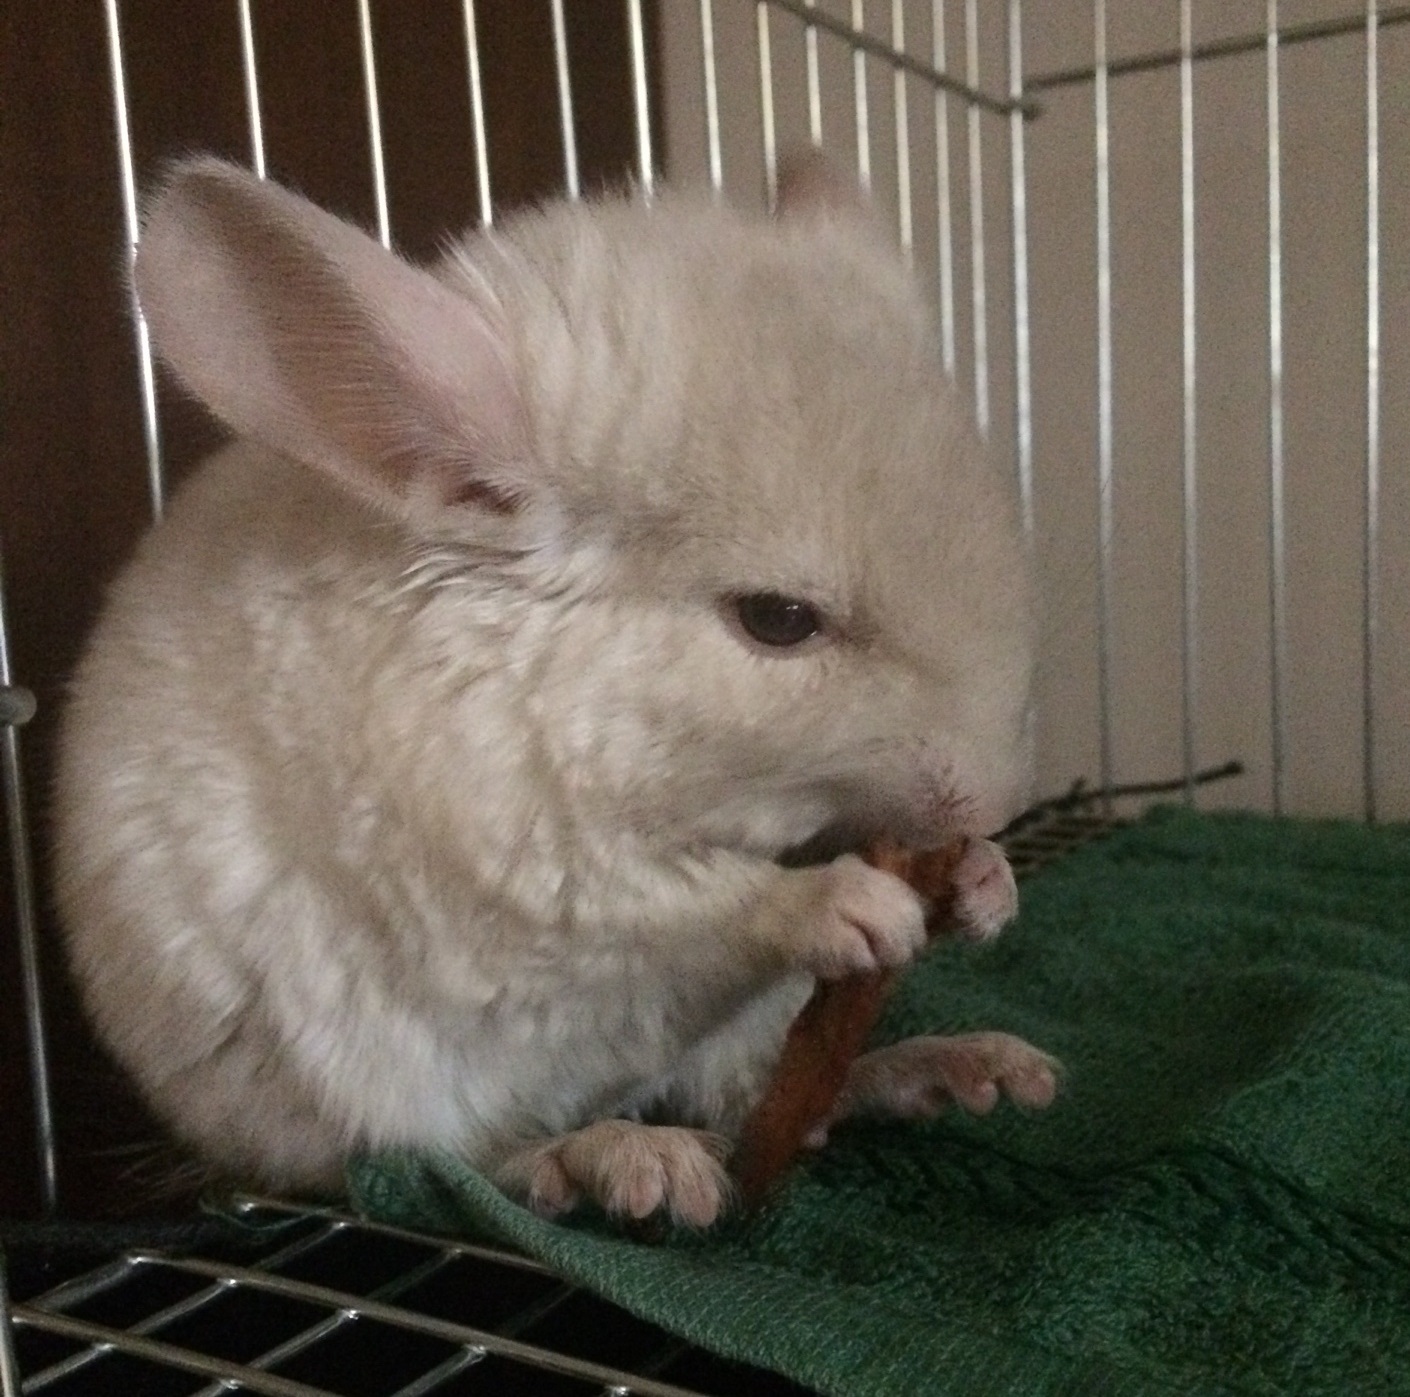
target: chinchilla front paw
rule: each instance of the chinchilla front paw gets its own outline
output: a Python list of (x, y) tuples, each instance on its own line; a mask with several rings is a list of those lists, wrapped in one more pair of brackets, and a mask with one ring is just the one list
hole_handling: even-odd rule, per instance
[(850, 853), (815, 871), (814, 904), (804, 911), (802, 923), (794, 928), (799, 967), (825, 979), (900, 967), (910, 962), (925, 945), (924, 905), (915, 892), (900, 878), (871, 866)]

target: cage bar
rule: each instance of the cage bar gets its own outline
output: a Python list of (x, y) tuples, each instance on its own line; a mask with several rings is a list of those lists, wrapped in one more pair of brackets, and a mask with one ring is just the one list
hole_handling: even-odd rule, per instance
[(637, 143), (638, 177), (643, 192), (648, 198), (654, 193), (655, 181), (650, 112), (646, 65), (645, 34), (641, 0), (627, 0), (633, 82), (634, 114)]
[[(59, 1310), (76, 1307), (120, 1284), (136, 1272), (136, 1264), (130, 1256), (122, 1256), (85, 1274), (81, 1277), (62, 1282), (39, 1297), (31, 1300), (31, 1307), (40, 1310)], [(71, 1363), (76, 1359), (68, 1359), (64, 1363)]]
[(21, 1375), (15, 1347), (13, 1326), (4, 1254), (0, 1251), (0, 1397), (21, 1397), (22, 1389)]
[[(60, 1313), (86, 1303), (132, 1279), (142, 1268), (132, 1256), (123, 1256), (112, 1264), (52, 1290), (30, 1302), (30, 1309), (36, 1312)], [(126, 1332), (143, 1337), (153, 1336), (162, 1329), (195, 1313), (226, 1295), (229, 1287), (221, 1283), (213, 1283), (127, 1326)], [(261, 1260), (262, 1267), (271, 1268), (286, 1264), (314, 1250), (346, 1229), (346, 1222), (335, 1221), (298, 1239)], [(103, 1357), (105, 1350), (100, 1346), (91, 1346), (56, 1362), (33, 1376), (30, 1389), (37, 1391), (68, 1378)]]
[(769, 4), (762, 1), (756, 6), (758, 65), (759, 69), (761, 114), (761, 127), (767, 201), (770, 208), (775, 206), (777, 199), (777, 147), (776, 140)]
[(1267, 208), (1269, 441), (1269, 587), (1272, 813), (1282, 814), (1285, 802), (1285, 752), (1286, 596), (1284, 462), (1281, 183), (1279, 47), (1277, 0), (1267, 0), (1266, 18)]
[[(696, 1393), (656, 1376), (690, 1347), (668, 1336), (629, 1371), (590, 1358), (559, 1352), (523, 1337), (552, 1312), (581, 1293), (538, 1262), (504, 1250), (357, 1219), (336, 1210), (245, 1197), (232, 1203), (233, 1211), (259, 1224), (267, 1213), (321, 1224), (253, 1263), (242, 1267), (197, 1257), (181, 1259), (140, 1249), (17, 1307), (18, 1323), (53, 1334), (64, 1334), (87, 1347), (29, 1378), (28, 1391), (41, 1391), (113, 1351), (138, 1356), (214, 1379), (198, 1396), (212, 1397), (236, 1384), (252, 1392), (285, 1392), (272, 1368), (362, 1320), (433, 1338), (460, 1350), (431, 1365), (398, 1392), (398, 1397), (427, 1392), (471, 1363), (488, 1356), (597, 1385), (603, 1392), (629, 1392), (645, 1397), (696, 1397)], [(205, 1355), (164, 1339), (160, 1331), (239, 1291), (294, 1302), (322, 1312), (261, 1356), (241, 1360), (239, 1372), (201, 1365)], [(456, 1261), (483, 1263), (543, 1278), (551, 1286), (488, 1330), (427, 1315), (393, 1302)], [(326, 1243), (350, 1242), (370, 1244), (382, 1238), (409, 1243), (422, 1254), (370, 1292), (329, 1283), (314, 1284), (273, 1270), (296, 1260), (315, 1263)], [(125, 1329), (109, 1329), (75, 1317), (70, 1311), (128, 1283), (176, 1274), (205, 1279), (209, 1284)]]
[(551, 0), (556, 72), (565, 170), (565, 185), (569, 197), (575, 201), (580, 198), (580, 183), (571, 78), (563, 0)]
[[(140, 235), (131, 144), (130, 109), (127, 93), (118, 0), (106, 0), (105, 8), (119, 170), (119, 185), (128, 244), (129, 272), (135, 255)], [(147, 323), (138, 302), (133, 279), (128, 275), (129, 296), (137, 353), (150, 508), (153, 519), (161, 519), (164, 507), (164, 475), (153, 357)]]
[(261, 180), (266, 177), (265, 155), (254, 36), (250, 0), (238, 0), (238, 7), (242, 63), (250, 141), (252, 169)]
[(465, 35), (467, 69), (480, 221), (482, 226), (491, 226), (493, 221), (493, 206), (483, 94), (482, 70), (475, 5), (475, 0), (463, 0), (463, 24)]
[[(1100, 786), (1106, 792), (1113, 786), (1112, 679), (1112, 573), (1114, 526), (1113, 511), (1113, 364), (1111, 308), (1110, 120), (1105, 0), (1095, 0), (1095, 78), (1094, 93), (1097, 293), (1098, 465), (1097, 488), (1098, 534), (1098, 705)], [(1104, 802), (1104, 812), (1110, 814), (1109, 796)]]
[[(893, 67), (893, 97), (898, 204), (898, 228), (901, 247), (908, 263), (911, 259), (913, 244), (913, 224), (907, 79), (905, 69), (897, 62)], [(905, 55), (905, 0), (892, 0), (891, 17), (891, 41), (895, 55)]]
[(359, 36), (374, 197), (379, 240), (386, 249), (391, 247), (391, 233), (385, 175), (385, 159), (376, 71), (375, 48), (371, 11), (371, 0), (358, 0)]
[(1381, 440), (1380, 435), (1380, 302), (1379, 21), (1377, 0), (1367, 0), (1365, 24), (1366, 256), (1366, 444), (1363, 561), (1362, 748), (1364, 817), (1369, 823), (1377, 819), (1377, 774), (1375, 681), (1378, 664)]
[[(815, 148), (821, 148), (823, 138), (821, 92), (817, 26), (809, 21), (804, 29), (806, 74), (810, 141)], [(816, 8), (816, 0), (805, 0), (805, 4), (809, 10)]]
[[(350, 1308), (360, 1317), (455, 1344), (482, 1347), (488, 1353), (554, 1372), (627, 1388), (646, 1397), (693, 1397), (675, 1384), (644, 1378), (609, 1366), (561, 1354), (495, 1332), (409, 1310), (367, 1297), (246, 1267), (221, 1264), (194, 1257), (179, 1258), (150, 1254), (136, 1254), (137, 1261), (304, 1302), (336, 1311)], [(16, 1306), (16, 1316), (25, 1316), (27, 1309)]]
[(1182, 763), (1185, 803), (1193, 806), (1195, 794), (1198, 649), (1197, 386), (1194, 112), (1193, 89), (1192, 0), (1181, 0), (1180, 19), (1182, 59), (1180, 70), (1182, 355), (1182, 641), (1181, 658), (1182, 692)]
[(856, 134), (858, 177), (863, 189), (869, 191), (871, 187), (871, 161), (868, 83), (866, 66), (867, 46), (863, 41), (865, 37), (865, 15), (864, 0), (851, 0), (852, 36), (854, 114)]
[[(870, 55), (893, 65), (933, 86), (942, 88), (991, 114), (1006, 115), (1013, 105), (1009, 98), (997, 96), (936, 69), (923, 60), (908, 54), (896, 52), (893, 45), (870, 34), (865, 27), (864, 0), (853, 0), (850, 25), (832, 16), (825, 10), (812, 7), (807, 0), (766, 0), (773, 8), (789, 13), (843, 40), (859, 55)], [(1041, 109), (1036, 102), (1025, 97), (1020, 106), (1027, 116), (1036, 116)]]
[(712, 0), (700, 0), (700, 24), (702, 43), (702, 59), (706, 122), (706, 137), (711, 188), (718, 195), (723, 189), (723, 172), (719, 107), (718, 77), (715, 47), (715, 35)]
[[(1282, 27), (1278, 35), (1280, 47), (1332, 38), (1364, 31), (1365, 19), (1361, 14), (1306, 22)], [(1267, 29), (1255, 33), (1240, 35), (1192, 46), (1191, 57), (1197, 64), (1208, 60), (1260, 52), (1267, 48)], [(1183, 62), (1183, 49), (1178, 48), (1148, 53), (1129, 58), (1108, 61), (1107, 71), (1110, 78), (1177, 67)], [(1088, 66), (1059, 70), (1030, 77), (1026, 85), (1028, 92), (1035, 93), (1066, 86), (1089, 84), (1095, 79), (1095, 68)], [(1410, 22), (1410, 3), (1382, 8), (1378, 14), (1378, 28), (1382, 29)], [(1037, 109), (1033, 98), (1029, 98), (1030, 109)]]
[[(937, 247), (942, 359), (946, 373), (953, 379), (956, 371), (956, 350), (952, 204), (950, 160), (949, 99), (947, 88), (937, 82), (934, 91), (934, 112), (937, 194)], [(947, 67), (945, 12), (945, 0), (932, 0), (932, 64), (937, 75), (944, 75)]]
[(264, 1397), (328, 1397), (327, 1390), (258, 1370), (248, 1365), (229, 1361), (201, 1352), (65, 1314), (35, 1312), (27, 1305), (16, 1305), (13, 1310), (16, 1321), (77, 1342), (85, 1342), (104, 1352), (117, 1352), (198, 1376), (217, 1379), (220, 1389), (246, 1391)]
[(1011, 196), (1015, 395), (1014, 405), (1016, 470), (1021, 519), (1026, 543), (1031, 550), (1034, 542), (1033, 455), (1030, 317), (1024, 116), (1020, 105), (1023, 93), (1022, 0), (1008, 0), (1008, 32), (1009, 95), (1014, 104), (1009, 114)]
[[(973, 317), (974, 389), (977, 427), (983, 438), (988, 439), (991, 424), (989, 395), (986, 284), (986, 264), (981, 109), (972, 99), (967, 106), (968, 137), (971, 285)], [(977, 0), (965, 0), (966, 82), (971, 91), (977, 91), (980, 79), (979, 32)]]
[[(237, 1217), (254, 1222), (263, 1213), (279, 1214), (291, 1219), (319, 1218), (328, 1221), (331, 1231), (351, 1230), (396, 1239), (447, 1252), (457, 1257), (473, 1259), (557, 1279), (557, 1273), (544, 1263), (505, 1247), (425, 1232), (350, 1214), (335, 1207), (310, 1203), (292, 1203), (286, 1200), (267, 1196), (243, 1194), (231, 1199), (230, 1210)], [(276, 1253), (277, 1258), (286, 1259), (288, 1253)], [(264, 1265), (274, 1264), (272, 1259), (266, 1258)]]
[[(24, 1009), (41, 1203), (46, 1215), (57, 1208), (57, 1152), (39, 952), (38, 916), (31, 837), (26, 811), (26, 799), (19, 734), (15, 723), (0, 723), (0, 785), (3, 789), (20, 961), (21, 1001)], [(3, 555), (0, 551), (0, 690), (14, 683), (9, 648)]]
[[(342, 1308), (255, 1357), (246, 1360), (247, 1366), (265, 1372), (294, 1357), (355, 1322), (359, 1316), (356, 1309)], [(381, 1301), (392, 1300), (446, 1268), (454, 1259), (453, 1254), (444, 1251), (429, 1257), (423, 1262), (371, 1291), (369, 1297)], [(467, 1346), (456, 1358), (460, 1361), (449, 1372), (457, 1371), (487, 1354), (480, 1346)], [(190, 1395), (193, 1397), (222, 1397), (228, 1389), (219, 1381)], [(226, 1287), (218, 1285), (207, 1288), (224, 1294)]]

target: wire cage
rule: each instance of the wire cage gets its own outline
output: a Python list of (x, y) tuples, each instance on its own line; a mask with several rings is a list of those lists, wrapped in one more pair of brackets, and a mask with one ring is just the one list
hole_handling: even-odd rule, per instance
[(296, 183), (416, 254), (446, 231), (556, 190), (578, 199), (606, 181), (698, 183), (745, 204), (770, 200), (780, 149), (808, 142), (828, 148), (870, 188), (937, 308), (942, 352), (993, 451), (1011, 463), (1046, 610), (1036, 719), (1042, 791), (1091, 790), (1052, 803), (1012, 833), (1019, 871), (1055, 856), (1155, 792), (1201, 803), (1397, 819), (1410, 814), (1410, 482), (1392, 467), (1410, 434), (1410, 210), (1410, 120), (1389, 96), (1410, 82), (1410, 5), (1272, 0), (1025, 6), (1021, 0), (503, 0), (357, 0), (322, 8), (95, 0), (82, 7), (15, 6), (4, 28), (6, 243), (15, 308), (4, 333), (8, 432), (0, 521), (9, 591), (0, 586), (0, 765), (8, 833), (0, 1101), (17, 1173), (0, 1202), (19, 1223), (9, 1288), (0, 1284), (0, 1392), (790, 1393), (786, 1380), (719, 1361), (570, 1287), (525, 1259), (270, 1200), (241, 1201), (242, 1239), (195, 1224), (69, 1226), (114, 1179), (82, 1183), (90, 1129), (116, 1086), (100, 1075), (97, 1105), (65, 1089), (64, 1053), (80, 1034), (54, 953), (42, 844), (53, 712), (101, 583), (212, 434), (162, 383), (121, 271), (139, 235), (138, 198), (158, 159), (182, 148), (217, 148)]

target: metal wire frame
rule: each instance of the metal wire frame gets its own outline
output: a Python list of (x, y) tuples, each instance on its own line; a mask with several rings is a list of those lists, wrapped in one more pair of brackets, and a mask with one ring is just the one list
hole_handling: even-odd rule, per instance
[[(934, 95), (934, 137), (936, 154), (937, 250), (937, 274), (940, 317), (942, 363), (947, 374), (953, 378), (956, 370), (956, 349), (953, 234), (950, 164), (949, 92), (937, 85)], [(931, 11), (932, 39), (932, 67), (938, 74), (947, 72), (946, 17), (944, 0), (932, 0)]]
[[(465, 34), (468, 85), (472, 125), (472, 136), (476, 161), (477, 190), (481, 225), (487, 227), (493, 222), (493, 207), (483, 94), (482, 71), (474, 0), (463, 0), (463, 26)], [(572, 170), (576, 175), (576, 161), (574, 153)]]
[(704, 89), (706, 124), (705, 136), (711, 187), (717, 197), (722, 191), (724, 179), (719, 104), (719, 87), (715, 48), (715, 30), (712, 0), (700, 0), (699, 19), (702, 43), (702, 80)]
[(1285, 799), (1287, 633), (1286, 616), (1286, 530), (1283, 375), (1284, 360), (1281, 189), (1280, 47), (1277, 0), (1266, 0), (1265, 82), (1267, 129), (1267, 181), (1268, 355), (1269, 595), (1272, 806), (1275, 815), (1283, 812)]
[(646, 39), (641, 0), (626, 0), (631, 60), (634, 123), (637, 151), (637, 177), (640, 190), (648, 199), (654, 191), (656, 176), (654, 160), (651, 118), (647, 72)]
[(1285, 48), (1361, 32), (1365, 42), (1365, 413), (1363, 490), (1361, 684), (1362, 810), (1368, 822), (1377, 819), (1378, 724), (1375, 697), (1379, 660), (1381, 498), (1380, 217), (1380, 109), (1379, 34), (1410, 21), (1410, 4), (1384, 6), (1364, 0), (1362, 13), (1297, 24), (1282, 24), (1276, 0), (1266, 0), (1263, 31), (1197, 44), (1193, 43), (1189, 0), (1180, 0), (1180, 47), (1112, 61), (1104, 54), (1103, 0), (1096, 0), (1099, 35), (1092, 64), (1026, 77), (1022, 89), (1030, 105), (1043, 93), (1075, 85), (1093, 89), (1098, 198), (1099, 530), (1099, 746), (1105, 786), (1110, 784), (1112, 729), (1110, 654), (1113, 521), (1108, 513), (1117, 463), (1108, 455), (1112, 413), (1109, 310), (1110, 257), (1107, 87), (1112, 79), (1173, 68), (1180, 70), (1182, 354), (1182, 758), (1186, 802), (1193, 802), (1197, 753), (1199, 556), (1197, 529), (1197, 366), (1194, 109), (1193, 72), (1197, 64), (1239, 55), (1263, 53), (1266, 133), (1268, 363), (1268, 605), (1271, 808), (1276, 815), (1286, 810), (1288, 751), (1286, 682), (1289, 671), (1286, 544), (1281, 105), (1280, 56)]
[(565, 169), (565, 189), (570, 199), (577, 200), (581, 194), (569, 57), (563, 0), (552, 0), (551, 8), (552, 12), (556, 68)]
[(1025, 540), (1031, 554), (1034, 542), (1033, 456), (1031, 350), (1029, 304), (1026, 158), (1023, 110), (1018, 104), (1023, 88), (1022, 0), (1008, 0), (1008, 63), (1010, 99), (1015, 103), (1009, 114), (1010, 154), (1010, 209), (1012, 225), (1012, 271), (1013, 279), (1015, 460), (1020, 516)]
[[(895, 159), (900, 247), (908, 262), (912, 258), (914, 236), (911, 185), (911, 162), (907, 84), (907, 73), (898, 66), (893, 69), (893, 110), (895, 133)], [(891, 41), (893, 52), (904, 54), (906, 50), (905, 25), (905, 0), (891, 0)]]
[[(105, 15), (113, 96), (119, 182), (130, 264), (135, 255), (140, 233), (131, 140), (131, 123), (118, 0), (105, 0)], [(164, 502), (164, 473), (156, 394), (154, 360), (146, 321), (133, 289), (130, 293), (130, 306), (137, 352), (150, 508), (154, 519), (161, 518)]]
[[(1410, 4), (1389, 5), (1377, 11), (1374, 0), (1365, 0), (1365, 14), (1352, 13), (1328, 19), (1279, 26), (1277, 38), (1281, 48), (1365, 31), (1370, 16), (1381, 30), (1410, 22)], [(1267, 48), (1267, 35), (1266, 31), (1239, 35), (1189, 46), (1189, 57), (1198, 64), (1211, 59), (1255, 53)], [(1042, 109), (1037, 95), (1062, 87), (1090, 85), (1096, 75), (1096, 65), (1074, 67), (1030, 76), (1023, 85), (1031, 108)], [(1108, 62), (1107, 69), (1110, 78), (1180, 67), (1186, 56), (1184, 44), (1175, 49), (1155, 51)]]
[(1195, 189), (1192, 0), (1180, 0), (1181, 257), (1182, 317), (1182, 720), (1182, 765), (1185, 804), (1194, 804), (1196, 748), (1198, 652), (1197, 413), (1196, 263), (1195, 258)]
[(383, 247), (391, 247), (391, 227), (387, 195), (384, 145), (382, 136), (380, 103), (378, 90), (375, 43), (371, 11), (371, 0), (358, 0), (359, 41), (362, 67), (371, 172), (378, 236)]
[(756, 10), (758, 67), (759, 71), (762, 151), (766, 196), (770, 208), (776, 204), (778, 191), (778, 154), (775, 117), (770, 6), (765, 0), (759, 0)]
[[(810, 138), (814, 147), (821, 147), (823, 138), (821, 90), (817, 27), (809, 22), (804, 29), (806, 64), (807, 94)], [(816, 7), (816, 0), (804, 0), (805, 6), (810, 10)]]
[[(297, 1209), (283, 1203), (253, 1198), (236, 1201), (235, 1210), (250, 1226), (271, 1227), (271, 1251), (241, 1264), (135, 1249), (11, 1308), (15, 1331), (65, 1340), (73, 1350), (27, 1375), (16, 1393), (64, 1392), (66, 1383), (121, 1355), (211, 1379), (196, 1397), (215, 1397), (233, 1387), (274, 1397), (313, 1397), (329, 1390), (279, 1371), (323, 1344), (352, 1341), (359, 1325), (427, 1341), (424, 1355), (406, 1366), (421, 1369), (395, 1390), (398, 1397), (435, 1392), (469, 1366), (495, 1361), (526, 1371), (578, 1380), (581, 1392), (646, 1397), (699, 1397), (700, 1389), (672, 1381), (665, 1375), (693, 1354), (689, 1344), (633, 1321), (631, 1370), (537, 1337), (565, 1306), (588, 1299), (537, 1263), (507, 1251), (366, 1222), (329, 1209)], [(289, 1303), (289, 1330), (260, 1352), (237, 1359), (210, 1355), (183, 1341), (182, 1331), (244, 1297)], [(482, 1324), (415, 1309), (414, 1295), (438, 1279), (456, 1294), (456, 1314), (480, 1311)], [(774, 1394), (799, 1391), (787, 1382), (741, 1368), (720, 1380), (749, 1387), (754, 1380)], [(375, 1282), (355, 1279), (362, 1247), (378, 1258)], [(113, 1322), (113, 1310), (129, 1311), (127, 1322)]]
[[(932, 0), (932, 61), (913, 55), (906, 46), (905, 0), (891, 0), (888, 43), (866, 30), (865, 0), (852, 0), (850, 25), (816, 7), (816, 0), (755, 0), (760, 93), (761, 152), (767, 201), (772, 205), (777, 193), (778, 130), (776, 114), (772, 24), (775, 13), (798, 21), (803, 31), (810, 135), (816, 145), (821, 137), (821, 97), (817, 47), (819, 30), (843, 42), (851, 50), (858, 179), (867, 190), (872, 183), (871, 98), (867, 67), (868, 59), (891, 68), (899, 244), (908, 259), (913, 251), (915, 217), (912, 196), (912, 158), (908, 81), (918, 81), (932, 90), (936, 136), (937, 240), (942, 354), (947, 372), (955, 369), (955, 304), (949, 162), (949, 100), (962, 100), (966, 113), (970, 250), (970, 286), (975, 415), (981, 435), (988, 437), (991, 425), (985, 205), (989, 196), (984, 175), (982, 123), (986, 116), (1004, 116), (1010, 125), (1011, 181), (1009, 191), (1014, 207), (1012, 263), (1014, 289), (1017, 465), (1025, 524), (1032, 535), (1032, 440), (1027, 265), (1027, 234), (1023, 183), (1023, 123), (1039, 114), (1040, 108), (1026, 96), (1022, 75), (1022, 0), (1008, 3), (1008, 86), (1003, 96), (981, 86), (978, 0), (964, 0), (965, 78), (955, 78), (946, 68), (945, 9), (942, 0)], [(707, 136), (715, 179), (719, 136), (717, 108), (709, 98), (715, 87), (712, 21), (702, 33), (706, 49)]]
[(871, 189), (871, 152), (867, 68), (867, 48), (857, 36), (865, 33), (864, 0), (852, 0), (851, 8), (854, 117), (855, 121), (858, 176), (861, 187), (865, 190)]
[(1113, 356), (1111, 308), (1112, 266), (1110, 198), (1110, 147), (1109, 80), (1105, 0), (1094, 0), (1094, 111), (1096, 204), (1097, 322), (1096, 326), (1098, 447), (1096, 464), (1098, 557), (1097, 566), (1097, 636), (1099, 759), (1100, 782), (1103, 789), (1111, 787), (1114, 767), (1112, 705), (1113, 559), (1114, 551)]
[(251, 0), (238, 0), (242, 64), (250, 138), (252, 168), (259, 178), (266, 178), (266, 168), (261, 105), (260, 100)]
[[(987, 255), (985, 236), (985, 189), (983, 169), (982, 107), (976, 100), (966, 100), (968, 147), (970, 235), (970, 268), (975, 416), (980, 435), (987, 440), (991, 424), (988, 348)], [(978, 0), (965, 0), (966, 83), (971, 90), (978, 90), (980, 79), (980, 58)]]
[(1381, 463), (1380, 282), (1380, 203), (1379, 30), (1390, 16), (1379, 13), (1377, 0), (1367, 0), (1365, 22), (1366, 260), (1366, 416), (1363, 560), (1362, 717), (1363, 812), (1367, 822), (1375, 822), (1378, 813), (1377, 726), (1375, 697), (1379, 643), (1379, 582)]
[(20, 1370), (14, 1342), (14, 1323), (11, 1311), (3, 1253), (0, 1253), (0, 1397), (19, 1397), (22, 1391)]
[[(867, 31), (855, 0), (850, 25), (802, 0), (763, 0), (769, 8), (790, 14), (804, 23), (826, 31), (843, 40), (860, 54), (872, 56), (891, 66), (945, 90), (992, 114), (1005, 115), (1016, 106), (1010, 97), (979, 89), (935, 68), (924, 60), (906, 52), (895, 44), (875, 37)], [(1018, 109), (1030, 115), (1038, 115), (1039, 105), (1023, 97), (1017, 101)]]
[(32, 848), (27, 816), (19, 727), (34, 715), (33, 695), (14, 684), (9, 643), (3, 553), (0, 549), (0, 789), (5, 810), (20, 964), (20, 996), (25, 1019), (36, 1156), (42, 1205), (46, 1213), (53, 1213), (58, 1203), (57, 1153), (48, 1054), (45, 1011), (40, 974), (38, 921)]

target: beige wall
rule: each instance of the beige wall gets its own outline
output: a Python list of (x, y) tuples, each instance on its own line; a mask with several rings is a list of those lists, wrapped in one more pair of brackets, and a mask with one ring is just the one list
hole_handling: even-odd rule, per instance
[[(1359, 33), (1282, 49), (1281, 76), (1287, 665), (1284, 674), (1284, 797), (1292, 811), (1359, 813), (1362, 809), (1362, 545), (1366, 448), (1365, 40)], [(1194, 757), (1199, 766), (1241, 757), (1249, 774), (1202, 797), (1209, 803), (1267, 806), (1272, 794), (1266, 58), (1258, 52), (1204, 63), (1195, 71), (1198, 580)], [(1178, 775), (1182, 768), (1182, 335), (1179, 75), (1174, 68), (1110, 82), (1113, 352), (1111, 747), (1118, 782)], [(1026, 127), (1034, 391), (1035, 519), (1047, 617), (1039, 702), (1042, 791), (1100, 772), (1097, 684), (1097, 331), (1093, 88), (1079, 85), (1046, 93), (1043, 116)], [(1382, 456), (1379, 656), (1375, 674), (1377, 794), (1381, 816), (1410, 816), (1410, 489), (1405, 470), (1410, 408), (1410, 25), (1381, 33)], [(993, 450), (1012, 460), (1014, 436), (1009, 132), (1003, 119), (985, 118), (982, 139)], [(756, 6), (746, 0), (714, 0), (726, 187), (733, 198), (763, 197)], [(676, 179), (706, 179), (699, 8), (683, 0), (664, 8), (668, 162)], [(907, 82), (916, 264), (933, 296), (937, 279), (935, 111), (927, 86)], [(1094, 26), (1091, 3), (1028, 3), (1024, 63), (1030, 75), (1091, 63)], [(950, 103), (959, 382), (974, 385), (966, 115)], [(806, 67), (802, 26), (779, 12), (770, 24), (779, 144), (808, 139)], [(1107, 0), (1112, 60), (1179, 45), (1179, 5)], [(851, 56), (840, 41), (819, 38), (825, 142), (849, 162), (857, 158)], [(874, 188), (894, 211), (897, 187), (892, 72), (875, 60), (867, 62)], [(1206, 3), (1193, 7), (1196, 43), (1261, 30), (1265, 2)], [(1005, 3), (980, 0), (982, 86), (1005, 91)], [(1346, 12), (1344, 3), (1283, 0), (1279, 20), (1289, 26)], [(905, 4), (908, 51), (929, 56), (931, 4)], [(963, 3), (949, 0), (945, 13), (951, 72), (963, 66)], [(888, 38), (892, 6), (866, 0), (871, 32)], [(850, 4), (819, 0), (844, 19)]]

